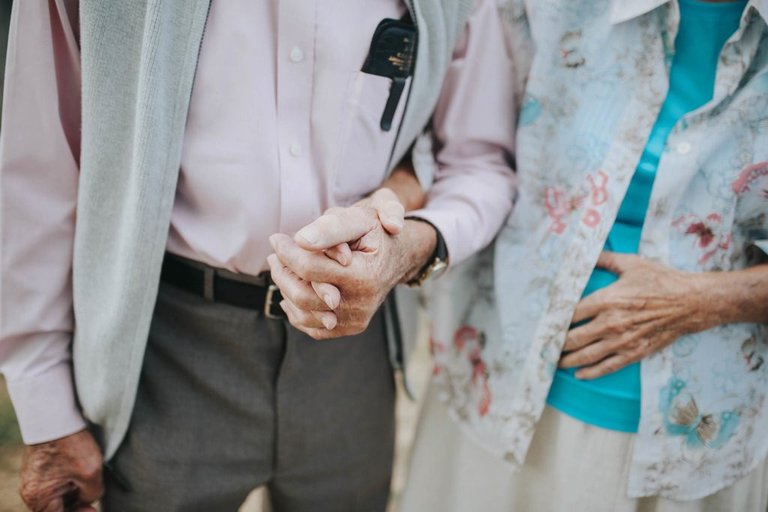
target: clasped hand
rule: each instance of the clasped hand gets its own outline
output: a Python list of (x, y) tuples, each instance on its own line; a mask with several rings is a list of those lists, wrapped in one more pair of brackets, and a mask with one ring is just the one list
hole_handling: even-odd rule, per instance
[(301, 230), (292, 238), (283, 234), (276, 234), (269, 238), (275, 253), (268, 257), (272, 279), (279, 288), (284, 299), (281, 306), (293, 326), (318, 340), (357, 334), (364, 331), (389, 292), (409, 270), (410, 255), (400, 235), (404, 226), (404, 209), (395, 194), (387, 189), (381, 189), (352, 207), (330, 209), (321, 217)]

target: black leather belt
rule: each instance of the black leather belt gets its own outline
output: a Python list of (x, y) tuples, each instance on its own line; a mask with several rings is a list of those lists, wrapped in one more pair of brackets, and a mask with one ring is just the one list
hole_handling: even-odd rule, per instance
[(282, 299), (279, 289), (272, 283), (268, 272), (264, 272), (256, 276), (242, 276), (166, 253), (162, 268), (161, 281), (203, 297), (211, 301), (259, 311), (264, 317), (272, 319), (283, 319), (287, 316), (279, 305)]

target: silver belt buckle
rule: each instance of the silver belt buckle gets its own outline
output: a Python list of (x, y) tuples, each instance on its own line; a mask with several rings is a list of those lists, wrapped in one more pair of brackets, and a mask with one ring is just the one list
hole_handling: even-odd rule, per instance
[(263, 311), (265, 318), (278, 320), (277, 319), (283, 320), (283, 317), (274, 315), (271, 311), (272, 307), (272, 300), (274, 295), (276, 291), (279, 291), (279, 288), (275, 284), (270, 284), (268, 287)]

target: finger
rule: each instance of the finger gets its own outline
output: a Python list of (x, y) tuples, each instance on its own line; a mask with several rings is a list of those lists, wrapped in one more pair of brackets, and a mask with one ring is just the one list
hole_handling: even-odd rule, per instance
[(634, 330), (641, 329), (647, 324), (658, 320), (658, 313), (654, 311), (646, 311), (634, 309), (634, 303), (628, 305), (630, 309), (607, 312), (598, 316), (587, 323), (572, 328), (568, 331), (562, 352), (569, 352), (574, 351), (600, 339), (611, 337), (622, 336)]
[(281, 307), (285, 312), (292, 326), (316, 340), (324, 340), (340, 336), (337, 334), (332, 334), (336, 331), (329, 331), (323, 326), (320, 328), (314, 328), (303, 325), (299, 319), (299, 310), (284, 300), (285, 304), (281, 303)]
[(326, 330), (331, 331), (337, 327), (338, 323), (338, 319), (335, 313), (326, 311), (312, 311), (311, 313), (321, 324)]
[(604, 251), (600, 255), (596, 264), (596, 267), (607, 270), (617, 275), (621, 275), (632, 267), (637, 265), (638, 261), (642, 261), (637, 255), (617, 253), (608, 251)]
[(351, 261), (352, 256), (351, 254), (351, 250), (348, 243), (345, 242), (324, 251), (326, 255), (330, 258), (336, 261), (340, 264), (346, 267)]
[(577, 303), (571, 322), (572, 324), (576, 324), (586, 320), (590, 320), (594, 318), (609, 307), (606, 296), (609, 287), (601, 289), (583, 298)]
[(616, 354), (601, 361), (593, 365), (580, 369), (575, 374), (575, 378), (583, 380), (592, 380), (615, 372), (641, 359), (637, 356), (633, 357), (627, 354)]
[(302, 309), (309, 311), (316, 310), (327, 310), (329, 307), (323, 299), (317, 294), (312, 286), (306, 281), (301, 280), (297, 275), (283, 265), (275, 254), (271, 254), (267, 259), (270, 268), (270, 272), (272, 280), (279, 289), (283, 297), (288, 299)]
[(320, 217), (296, 233), (294, 240), (299, 247), (309, 250), (325, 250), (340, 244), (356, 240), (362, 237), (375, 228), (380, 221), (372, 212), (365, 208), (357, 207), (350, 207)]
[(614, 355), (622, 346), (622, 339), (611, 338), (597, 341), (578, 350), (569, 353), (560, 358), (559, 365), (560, 368), (572, 368), (581, 367), (594, 364), (609, 356)]
[(604, 337), (605, 331), (602, 319), (598, 317), (585, 324), (573, 328), (569, 330), (566, 336), (566, 340), (563, 346), (563, 352), (570, 352), (579, 349)]
[(50, 500), (43, 507), (38, 506), (31, 508), (35, 512), (65, 512), (64, 502), (62, 497), (57, 497)]
[[(321, 252), (312, 251), (301, 248), (287, 235), (278, 234), (270, 236), (270, 242), (281, 264), (305, 281), (310, 281), (330, 283), (342, 282), (342, 273), (344, 268)], [(310, 309), (323, 309), (321, 308), (306, 308)]]
[(329, 309), (334, 310), (340, 305), (341, 299), (341, 294), (338, 288), (330, 284), (324, 283), (319, 283), (311, 282), (311, 285), (317, 295), (322, 299)]
[(388, 189), (380, 189), (371, 196), (372, 201), (371, 206), (376, 210), (380, 221), (385, 230), (391, 235), (395, 235), (400, 233), (404, 226), (405, 209), (394, 192)]
[(99, 464), (99, 469), (95, 470), (88, 478), (78, 482), (78, 503), (83, 504), (89, 504), (100, 499), (104, 492), (101, 468)]
[(310, 311), (306, 311), (298, 307), (289, 300), (285, 299), (280, 303), (281, 308), (285, 311), (288, 316), (290, 323), (295, 327), (309, 329), (326, 329), (326, 327), (321, 320)]

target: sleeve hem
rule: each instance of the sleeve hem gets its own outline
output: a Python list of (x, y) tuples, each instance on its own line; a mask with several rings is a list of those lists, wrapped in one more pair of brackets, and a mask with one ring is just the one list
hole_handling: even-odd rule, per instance
[(435, 228), (439, 230), (445, 242), (448, 254), (448, 262), (451, 267), (461, 261), (467, 256), (460, 250), (455, 230), (452, 226), (454, 223), (450, 221), (450, 215), (445, 218), (446, 216), (436, 211), (432, 211), (427, 208), (408, 212), (407, 216), (410, 217), (422, 219), (432, 224)]
[(15, 410), (24, 443), (28, 445), (52, 441), (75, 433), (85, 429), (87, 425), (77, 404), (70, 362), (62, 362), (37, 376), (7, 383), (8, 391)]

